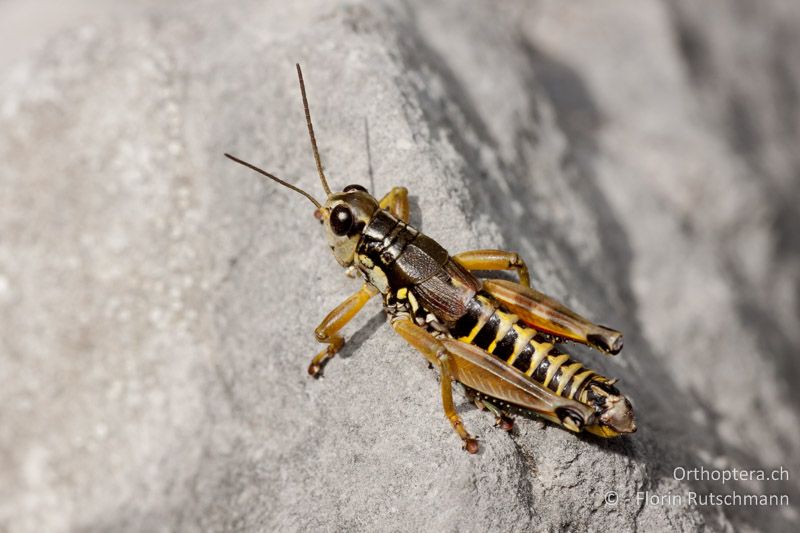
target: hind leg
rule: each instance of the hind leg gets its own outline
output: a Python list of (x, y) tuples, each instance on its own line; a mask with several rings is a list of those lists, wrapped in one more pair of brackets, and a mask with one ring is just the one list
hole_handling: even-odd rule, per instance
[(450, 354), (443, 344), (429, 333), (415, 324), (407, 317), (400, 317), (392, 321), (393, 328), (412, 346), (421, 352), (429, 361), (437, 366), (440, 370), (441, 392), (444, 411), (453, 428), (463, 442), (463, 448), (471, 454), (476, 454), (479, 448), (477, 440), (469, 434), (465, 428), (461, 419), (456, 410), (452, 394), (452, 374)]

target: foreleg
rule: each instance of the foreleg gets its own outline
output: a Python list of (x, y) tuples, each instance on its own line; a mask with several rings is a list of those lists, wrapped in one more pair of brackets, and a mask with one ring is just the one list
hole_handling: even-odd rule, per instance
[(382, 209), (387, 209), (394, 215), (402, 221), (407, 223), (409, 219), (409, 214), (408, 191), (405, 187), (393, 187), (391, 191), (388, 193), (380, 200), (379, 204)]
[(369, 284), (364, 284), (359, 291), (352, 295), (330, 312), (315, 330), (315, 337), (319, 342), (329, 344), (326, 348), (314, 357), (308, 369), (308, 373), (315, 378), (319, 377), (324, 366), (342, 347), (345, 341), (338, 333), (360, 311), (370, 298), (379, 292)]

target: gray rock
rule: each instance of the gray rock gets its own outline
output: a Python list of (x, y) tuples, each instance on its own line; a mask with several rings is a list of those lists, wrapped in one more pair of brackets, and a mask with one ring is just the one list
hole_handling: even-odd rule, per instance
[[(630, 0), (618, 2), (390, 3), (263, 2), (146, 4), (127, 18), (100, 15), (51, 39), (4, 71), (0, 112), (0, 528), (8, 531), (125, 530), (393, 530), (797, 531), (799, 464), (800, 241), (798, 235), (800, 108), (800, 10), (790, 1), (711, 3)], [(306, 135), (293, 64), (303, 64), (324, 163), (336, 188), (358, 181), (381, 193), (398, 184), (411, 189), (413, 222), (452, 251), (500, 246), (519, 251), (530, 262), (535, 285), (586, 315), (625, 331), (627, 348), (613, 360), (575, 347), (584, 362), (615, 377), (635, 403), (640, 430), (633, 436), (609, 441), (577, 436), (534, 419), (520, 419), (509, 437), (458, 393), (459, 410), (482, 444), (480, 455), (466, 455), (442, 414), (436, 373), (387, 326), (376, 301), (346, 330), (350, 342), (317, 382), (306, 376), (305, 366), (318, 348), (311, 331), (326, 312), (357, 288), (331, 258), (307, 201), (221, 158), (229, 150), (321, 196)], [(674, 479), (678, 468), (787, 469), (789, 481), (702, 481)], [(789, 506), (675, 504), (675, 497), (731, 493), (788, 495)], [(645, 493), (672, 501), (642, 501)]]

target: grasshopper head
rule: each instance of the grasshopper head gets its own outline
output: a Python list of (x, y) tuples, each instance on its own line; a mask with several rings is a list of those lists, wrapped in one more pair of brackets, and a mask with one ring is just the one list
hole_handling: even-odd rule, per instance
[(337, 261), (344, 267), (349, 267), (353, 265), (357, 246), (363, 229), (369, 222), (374, 214), (379, 208), (378, 201), (360, 185), (349, 185), (339, 192), (329, 195), (325, 205), (315, 211), (315, 215), (324, 226), (328, 243)]

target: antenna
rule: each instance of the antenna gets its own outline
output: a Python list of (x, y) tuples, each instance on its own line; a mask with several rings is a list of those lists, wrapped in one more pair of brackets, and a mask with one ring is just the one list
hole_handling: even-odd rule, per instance
[(257, 167), (251, 164), (226, 153), (224, 155), (228, 158), (261, 174), (275, 181), (284, 186), (301, 194), (307, 198), (319, 209), (322, 207), (320, 203), (307, 192)]
[(330, 196), (332, 193), (325, 176), (323, 170), (312, 124), (310, 114), (302, 72), (298, 62), (296, 65), (303, 103), (307, 125), (314, 157), (321, 182), (326, 194)]
[(369, 127), (368, 123), (368, 119), (365, 115), (364, 120), (364, 124), (366, 145), (368, 174), (370, 181), (370, 185), (372, 194), (375, 194), (375, 188), (374, 177), (371, 154), (370, 145)]

